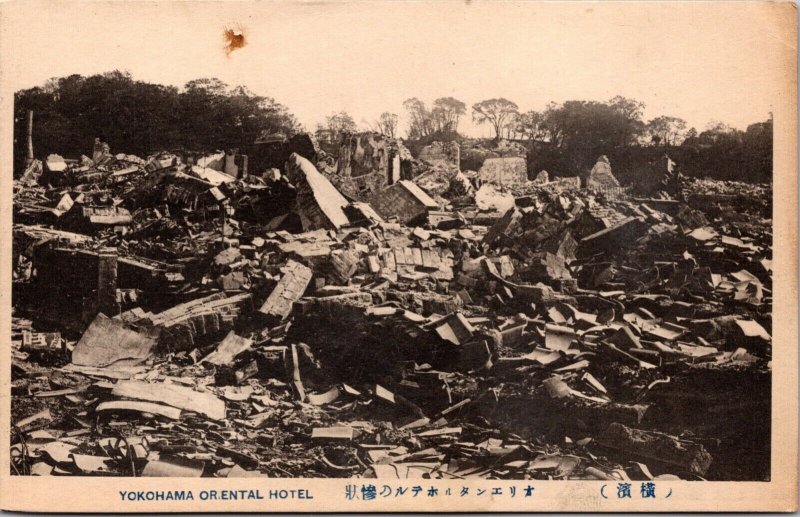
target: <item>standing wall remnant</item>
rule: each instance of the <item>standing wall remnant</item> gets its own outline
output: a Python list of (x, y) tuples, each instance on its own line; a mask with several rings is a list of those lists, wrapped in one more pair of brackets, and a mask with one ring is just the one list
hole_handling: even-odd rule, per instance
[(499, 158), (490, 158), (486, 159), (478, 173), (479, 180), (482, 182), (489, 182), (501, 185), (505, 185), (523, 183), (527, 181), (527, 167), (525, 158), (519, 157), (503, 157)]
[(343, 135), (340, 144), (337, 173), (329, 178), (343, 194), (360, 201), (366, 201), (375, 193), (401, 179), (401, 162), (403, 158), (400, 147), (394, 140), (378, 133), (350, 133)]

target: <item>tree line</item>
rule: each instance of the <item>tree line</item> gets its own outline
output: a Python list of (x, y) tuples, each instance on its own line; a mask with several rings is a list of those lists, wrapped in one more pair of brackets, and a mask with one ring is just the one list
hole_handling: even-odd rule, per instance
[[(669, 154), (681, 167), (682, 172), (689, 175), (769, 183), (772, 178), (772, 119), (752, 124), (742, 131), (720, 122), (712, 122), (701, 132), (679, 117), (663, 115), (647, 120), (643, 117), (645, 106), (642, 102), (621, 96), (616, 96), (605, 102), (573, 100), (562, 104), (550, 103), (541, 111), (521, 111), (516, 103), (504, 98), (491, 98), (473, 104), (471, 109), (472, 121), (492, 128), (495, 139), (505, 138), (516, 140), (528, 147), (528, 167), (533, 174), (544, 169), (556, 175), (572, 175), (585, 173), (600, 155), (607, 155), (622, 175), (632, 176), (665, 154)], [(466, 113), (466, 104), (456, 99), (449, 97), (436, 100), (430, 110), (417, 98), (408, 99), (404, 104), (409, 120), (408, 139), (428, 142), (434, 139), (455, 140), (460, 138), (457, 132), (459, 118)]]
[(144, 156), (153, 151), (183, 149), (200, 152), (239, 147), (253, 143), (257, 138), (275, 133), (291, 135), (303, 129), (287, 107), (270, 98), (256, 95), (243, 86), (232, 87), (215, 78), (188, 81), (182, 89), (135, 80), (126, 72), (114, 71), (87, 77), (76, 75), (52, 79), (43, 86), (15, 92), (14, 131), (16, 165), (20, 166), (25, 156), (27, 110), (34, 110), (33, 144), (38, 159), (55, 152), (69, 158), (91, 153), (92, 145), (96, 137), (109, 144), (113, 153), (122, 152)]
[[(75, 157), (89, 153), (95, 137), (108, 143), (113, 151), (144, 155), (161, 149), (202, 151), (249, 146), (260, 138), (276, 134), (289, 136), (304, 130), (290, 110), (272, 98), (255, 95), (242, 85), (232, 87), (215, 78), (196, 79), (179, 88), (134, 80), (128, 73), (116, 71), (86, 77), (75, 75), (50, 80), (44, 85), (15, 93), (15, 162), (18, 168), (25, 157), (26, 111), (34, 110), (34, 149), (40, 158), (52, 153)], [(575, 175), (586, 171), (602, 153), (610, 157), (615, 170), (632, 171), (643, 161), (668, 152), (687, 174), (751, 181), (770, 181), (772, 172), (772, 120), (751, 124), (744, 132), (716, 121), (700, 132), (678, 117), (664, 115), (644, 120), (644, 103), (617, 95), (606, 102), (574, 100), (548, 104), (542, 111), (522, 110), (513, 101), (500, 97), (474, 103), (469, 112), (474, 123), (490, 127), (496, 139), (507, 138), (523, 143), (528, 149), (529, 170), (534, 172), (544, 169), (555, 175)], [(437, 140), (465, 140), (458, 132), (460, 123), (468, 114), (467, 104), (453, 97), (439, 97), (430, 106), (415, 96), (403, 102), (407, 122), (405, 139), (418, 142)], [(359, 124), (345, 111), (331, 113), (314, 131), (320, 142), (335, 146), (343, 133), (359, 131)], [(361, 127), (395, 138), (400, 138), (399, 115), (386, 110), (373, 122), (362, 121)]]

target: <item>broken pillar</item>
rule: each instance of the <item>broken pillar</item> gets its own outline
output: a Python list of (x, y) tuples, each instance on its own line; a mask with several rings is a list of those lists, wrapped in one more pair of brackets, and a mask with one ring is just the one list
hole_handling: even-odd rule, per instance
[(412, 179), (414, 175), (413, 166), (414, 159), (410, 151), (404, 146), (400, 140), (393, 138), (390, 142), (390, 156), (392, 156), (392, 168), (390, 174), (389, 184), (393, 184), (400, 179)]
[(98, 254), (97, 306), (98, 311), (108, 315), (113, 316), (120, 312), (120, 308), (117, 300), (117, 253), (115, 248), (102, 248)]
[(391, 185), (395, 183), (401, 179), (401, 159), (398, 153), (393, 155), (390, 166), (389, 175), (387, 179), (387, 184)]
[(27, 113), (26, 145), (26, 156), (25, 167), (28, 168), (34, 161), (33, 136), (33, 110), (28, 110)]
[(241, 179), (247, 176), (248, 160), (247, 155), (239, 154), (238, 149), (231, 149), (226, 152), (224, 156), (223, 163), (221, 171), (233, 177)]

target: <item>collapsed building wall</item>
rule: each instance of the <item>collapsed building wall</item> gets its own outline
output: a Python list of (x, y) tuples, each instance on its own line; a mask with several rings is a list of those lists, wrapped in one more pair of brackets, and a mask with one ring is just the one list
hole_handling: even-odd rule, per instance
[(299, 133), (290, 137), (282, 134), (274, 134), (266, 135), (258, 140), (246, 149), (248, 163), (247, 165), (251, 173), (261, 174), (271, 169), (278, 169), (283, 170), (286, 162), (294, 152), (315, 164), (326, 155), (321, 149), (315, 137), (309, 133)]
[(375, 193), (387, 186), (392, 185), (403, 177), (403, 161), (406, 161), (401, 145), (393, 139), (380, 134), (370, 133), (347, 133), (342, 136), (339, 147), (339, 153), (336, 174), (329, 176), (339, 190), (347, 196), (360, 201), (366, 201)]

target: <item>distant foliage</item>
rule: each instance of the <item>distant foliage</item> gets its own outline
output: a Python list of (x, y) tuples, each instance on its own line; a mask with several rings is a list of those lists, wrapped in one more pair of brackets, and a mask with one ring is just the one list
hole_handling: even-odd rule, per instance
[(461, 118), (466, 112), (466, 105), (461, 101), (452, 97), (445, 97), (437, 98), (433, 104), (433, 108), (429, 110), (423, 101), (415, 97), (404, 101), (403, 106), (407, 113), (409, 121), (408, 138), (417, 140), (426, 138), (436, 134), (456, 133)]
[[(46, 85), (16, 92), (14, 130), (16, 171), (25, 159), (26, 110), (34, 109), (34, 150), (38, 159), (54, 153), (73, 158), (90, 153), (95, 137), (108, 143), (113, 151), (143, 155), (160, 149), (204, 151), (248, 146), (261, 136), (292, 135), (303, 129), (286, 107), (270, 98), (258, 96), (241, 86), (231, 87), (213, 77), (190, 81), (181, 89), (133, 80), (128, 73), (116, 71), (88, 77), (77, 75), (49, 80)], [(771, 119), (748, 126), (745, 132), (715, 121), (700, 133), (678, 117), (663, 115), (644, 121), (644, 103), (617, 95), (606, 102), (571, 100), (562, 104), (550, 103), (541, 111), (520, 111), (516, 103), (504, 98), (493, 98), (473, 104), (471, 111), (474, 122), (491, 126), (497, 138), (511, 138), (528, 147), (528, 171), (533, 175), (544, 169), (554, 176), (586, 175), (600, 154), (609, 156), (615, 175), (624, 182), (632, 182), (666, 152), (686, 175), (754, 182), (769, 182), (772, 178), (773, 125)], [(462, 141), (457, 128), (467, 109), (463, 101), (450, 97), (437, 98), (430, 109), (416, 96), (403, 102), (409, 124), (407, 146), (414, 151), (434, 141)], [(315, 131), (320, 143), (337, 144), (342, 133), (358, 130), (354, 119), (343, 111), (331, 114)], [(385, 111), (375, 123), (375, 130), (392, 137), (398, 137), (398, 115)]]
[(770, 118), (765, 121), (751, 124), (743, 131), (735, 129), (723, 124), (716, 125), (696, 135), (696, 131), (690, 130), (691, 135), (686, 137), (675, 154), (675, 159), (684, 161), (683, 172), (695, 176), (707, 176), (717, 179), (732, 180), (763, 183), (772, 181), (773, 163), (773, 120)]
[(318, 126), (316, 134), (318, 139), (327, 143), (337, 145), (340, 141), (342, 134), (347, 133), (353, 133), (357, 131), (357, 126), (353, 118), (346, 111), (341, 111), (337, 113), (333, 113), (326, 118), (325, 126)]
[(638, 174), (646, 174), (650, 164), (666, 153), (677, 163), (682, 173), (686, 175), (753, 182), (769, 182), (772, 178), (772, 119), (751, 125), (744, 132), (717, 121), (699, 134), (695, 128), (688, 128), (685, 120), (671, 116), (659, 116), (647, 121), (642, 118), (644, 103), (618, 96), (606, 102), (586, 101), (568, 101), (562, 104), (551, 103), (542, 112), (530, 111), (520, 114), (515, 120), (515, 136), (529, 148), (529, 171), (537, 172), (544, 169), (557, 176), (586, 175), (600, 154), (609, 156), (615, 175), (625, 182), (634, 182)]
[(243, 86), (231, 87), (216, 78), (199, 79), (188, 82), (183, 89), (134, 80), (128, 73), (115, 71), (87, 77), (76, 75), (49, 80), (44, 86), (19, 91), (15, 95), (14, 127), (15, 159), (18, 166), (25, 159), (26, 115), (28, 109), (34, 110), (34, 150), (38, 158), (45, 158), (50, 152), (76, 158), (83, 154), (90, 155), (94, 138), (99, 138), (110, 145), (112, 151), (143, 155), (153, 151), (187, 149), (201, 152), (251, 145), (259, 136), (277, 133), (291, 135), (302, 129), (296, 119), (285, 106), (268, 97), (257, 96)]
[(518, 113), (518, 106), (513, 102), (504, 98), (494, 98), (475, 103), (472, 107), (472, 116), (474, 123), (481, 124), (487, 123), (494, 129), (496, 138), (502, 138), (502, 131), (515, 127), (515, 123)]
[(377, 125), (380, 133), (391, 138), (395, 138), (397, 134), (398, 121), (399, 119), (397, 114), (387, 112), (383, 112), (380, 116)]

